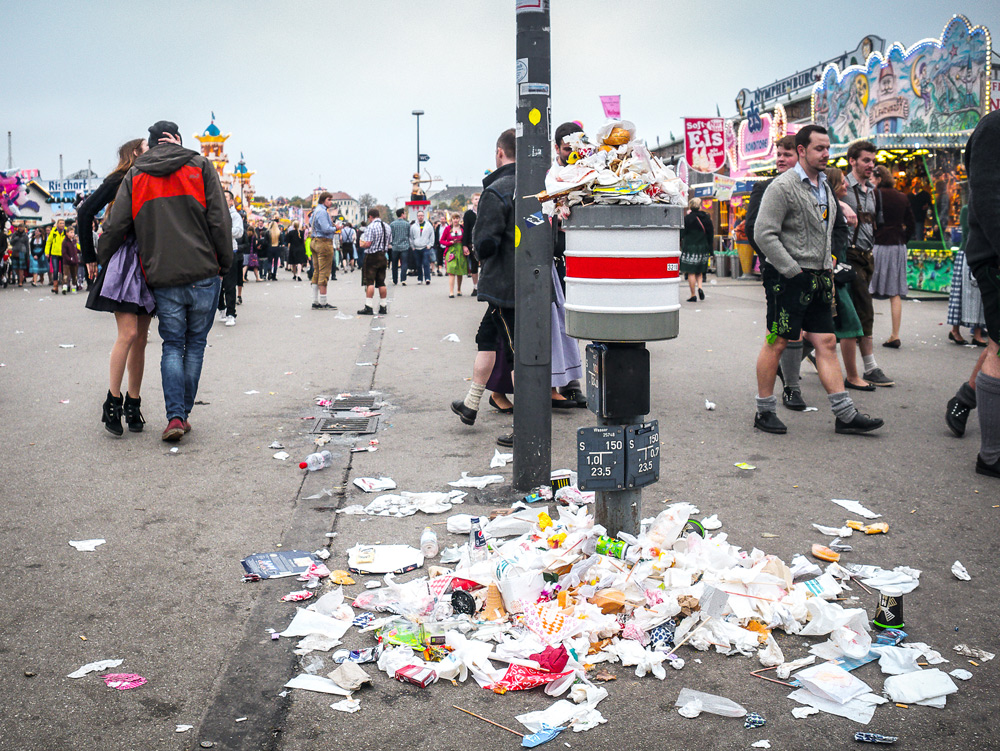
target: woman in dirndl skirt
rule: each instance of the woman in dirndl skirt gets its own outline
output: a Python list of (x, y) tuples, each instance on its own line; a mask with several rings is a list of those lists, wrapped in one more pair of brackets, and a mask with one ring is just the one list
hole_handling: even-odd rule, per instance
[(688, 281), (690, 292), (689, 302), (704, 300), (703, 281), (708, 269), (714, 235), (714, 228), (711, 219), (702, 209), (702, 200), (696, 197), (689, 200), (689, 210), (685, 218), (681, 240), (682, 252), (680, 260), (680, 272), (684, 274)]
[[(140, 410), (141, 398), (140, 394), (145, 362), (145, 351), (151, 318), (155, 310), (155, 299), (146, 285), (135, 238), (129, 237), (100, 271), (89, 293), (86, 307), (94, 310), (114, 313), (117, 326), (117, 337), (111, 351), (109, 388), (102, 410), (102, 420), (108, 432), (120, 437), (124, 432), (122, 421), (123, 415), (130, 432), (141, 432), (145, 421)], [(122, 145), (119, 150), (119, 164), (98, 189), (81, 204), (78, 210), (78, 224), (84, 229), (80, 234), (81, 253), (90, 277), (96, 268), (96, 255), (91, 228), (95, 217), (104, 207), (113, 202), (122, 181), (138, 157), (149, 149), (146, 139), (135, 139)], [(126, 367), (128, 371), (128, 386), (125, 394), (120, 393)]]

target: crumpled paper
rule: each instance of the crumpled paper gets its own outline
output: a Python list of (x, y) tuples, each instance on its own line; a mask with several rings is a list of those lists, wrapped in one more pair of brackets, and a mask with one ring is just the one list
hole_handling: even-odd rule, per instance
[(955, 561), (951, 568), (953, 575), (960, 580), (966, 581), (970, 581), (971, 577), (965, 567), (959, 561)]
[(462, 470), (461, 475), (461, 479), (447, 483), (453, 487), (467, 487), (479, 489), (483, 489), (489, 485), (504, 482), (504, 477), (500, 475), (470, 476), (468, 472)]
[(93, 539), (80, 541), (70, 540), (69, 544), (81, 552), (95, 552), (97, 546), (106, 543), (106, 539), (101, 538)]
[(73, 679), (80, 678), (92, 672), (97, 672), (116, 667), (122, 664), (124, 660), (120, 659), (110, 659), (92, 662), (84, 665), (66, 676)]

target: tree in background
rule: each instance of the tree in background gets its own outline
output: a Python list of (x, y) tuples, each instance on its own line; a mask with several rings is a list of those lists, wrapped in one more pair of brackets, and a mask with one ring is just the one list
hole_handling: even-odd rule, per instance
[(367, 209), (380, 203), (377, 198), (368, 192), (362, 194), (358, 199), (358, 203), (362, 209), (363, 213), (366, 213)]

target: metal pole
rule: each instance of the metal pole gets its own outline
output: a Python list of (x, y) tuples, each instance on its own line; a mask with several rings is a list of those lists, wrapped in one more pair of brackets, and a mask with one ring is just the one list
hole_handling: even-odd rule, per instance
[(416, 115), (416, 150), (417, 150), (415, 174), (419, 175), (420, 169), (420, 150), (419, 127), (419, 121), (420, 115)]
[(550, 109), (550, 40), (548, 0), (516, 0), (517, 114), (515, 213), (515, 283), (516, 287), (514, 365), (515, 398), (513, 464), (513, 487), (519, 490), (526, 490), (549, 482), (551, 467), (551, 318), (553, 244), (549, 222), (539, 215), (540, 203), (531, 195), (542, 192), (551, 154)]

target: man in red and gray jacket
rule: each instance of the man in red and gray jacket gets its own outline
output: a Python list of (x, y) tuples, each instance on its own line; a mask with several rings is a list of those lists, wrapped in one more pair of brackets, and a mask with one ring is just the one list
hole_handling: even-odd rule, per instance
[(149, 151), (138, 158), (120, 186), (98, 245), (98, 260), (106, 265), (130, 233), (137, 238), (139, 254), (147, 284), (155, 297), (159, 332), (162, 339), (161, 376), (168, 424), (162, 435), (163, 441), (178, 442), (191, 428), (188, 419), (196, 397), (208, 332), (212, 327), (222, 276), (233, 263), (231, 220), (219, 177), (212, 163), (196, 152), (183, 148), (177, 124), (161, 120), (149, 128)]

